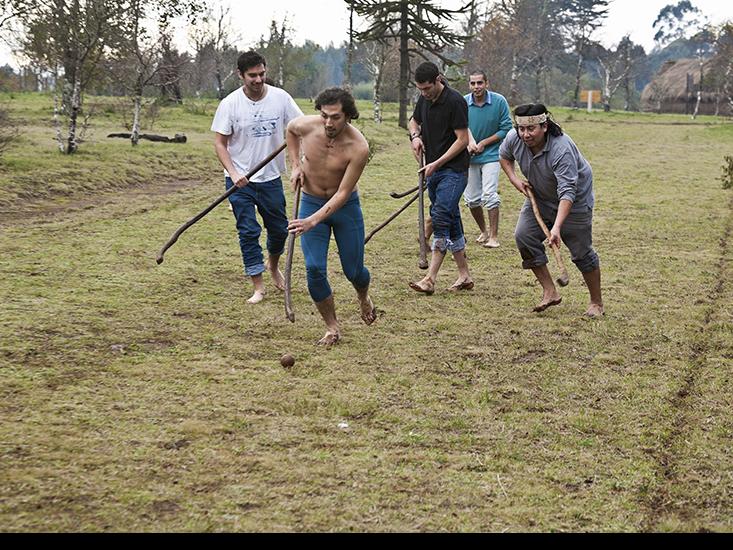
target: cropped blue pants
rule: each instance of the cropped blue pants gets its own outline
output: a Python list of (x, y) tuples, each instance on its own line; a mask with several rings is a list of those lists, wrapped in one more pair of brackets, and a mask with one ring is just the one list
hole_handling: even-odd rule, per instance
[[(358, 193), (355, 191), (342, 207), (312, 229), (301, 235), (301, 247), (305, 260), (309, 293), (314, 302), (320, 302), (331, 296), (332, 292), (327, 275), (327, 260), (330, 240), (332, 232), (335, 238), (343, 272), (356, 289), (366, 289), (370, 282), (370, 273), (364, 265), (364, 245), (365, 231)], [(306, 218), (320, 209), (328, 201), (302, 192), (299, 218)]]

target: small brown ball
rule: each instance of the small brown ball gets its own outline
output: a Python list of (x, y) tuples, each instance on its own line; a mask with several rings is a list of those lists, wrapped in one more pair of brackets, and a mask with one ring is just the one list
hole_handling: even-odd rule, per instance
[(295, 362), (295, 358), (290, 354), (285, 353), (280, 359), (280, 362), (282, 366), (288, 368), (293, 366)]

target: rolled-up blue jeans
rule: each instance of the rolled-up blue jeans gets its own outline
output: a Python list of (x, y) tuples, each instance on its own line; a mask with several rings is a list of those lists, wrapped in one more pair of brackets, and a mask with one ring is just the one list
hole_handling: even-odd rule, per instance
[[(363, 217), (357, 192), (354, 192), (343, 206), (309, 231), (301, 235), (301, 245), (306, 265), (308, 290), (314, 302), (320, 302), (328, 298), (332, 293), (327, 274), (327, 261), (329, 244), (332, 232), (335, 238), (343, 272), (356, 289), (361, 290), (367, 288), (370, 282), (370, 273), (364, 265), (364, 242), (365, 234)], [(318, 211), (328, 200), (302, 192), (299, 217), (303, 219)]]
[[(264, 272), (265, 268), (262, 251), (259, 241), (262, 229), (257, 220), (256, 211), (260, 213), (267, 232), (267, 238), (266, 247), (270, 255), (281, 255), (284, 251), (284, 247), (288, 234), (287, 228), (288, 222), (285, 210), (286, 206), (281, 177), (265, 182), (250, 182), (244, 187), (239, 189), (229, 196), (229, 200), (233, 208), (239, 239), (245, 274), (249, 276), (255, 276)], [(225, 185), (227, 190), (231, 188), (233, 184), (231, 178), (225, 177)]]
[(428, 194), (431, 202), (430, 211), (433, 228), (433, 236), (432, 249), (445, 253), (448, 249), (452, 252), (457, 252), (465, 249), (465, 239), (460, 212), (459, 203), (467, 184), (467, 172), (459, 172), (449, 169), (441, 169), (428, 178), (427, 184)]

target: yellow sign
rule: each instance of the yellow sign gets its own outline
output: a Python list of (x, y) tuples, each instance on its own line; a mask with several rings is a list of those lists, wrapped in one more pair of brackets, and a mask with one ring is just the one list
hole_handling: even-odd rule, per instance
[(593, 103), (601, 103), (601, 90), (582, 90), (580, 94), (580, 100), (583, 102), (589, 102), (589, 93), (590, 95), (590, 101)]

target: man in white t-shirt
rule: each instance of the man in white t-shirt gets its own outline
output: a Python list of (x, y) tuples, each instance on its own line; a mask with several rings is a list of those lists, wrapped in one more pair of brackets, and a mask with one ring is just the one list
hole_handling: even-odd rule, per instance
[[(253, 304), (262, 301), (266, 293), (262, 274), (267, 268), (277, 289), (284, 290), (284, 280), (278, 266), (288, 234), (284, 192), (280, 176), (285, 170), (285, 157), (283, 152), (249, 180), (244, 176), (283, 142), (285, 130), (289, 122), (303, 114), (289, 94), (283, 90), (266, 84), (266, 59), (255, 52), (250, 50), (238, 58), (238, 73), (244, 85), (221, 100), (210, 129), (215, 133), (215, 148), (217, 156), (225, 170), (225, 184), (227, 189), (234, 185), (240, 188), (229, 197), (236, 221), (245, 274), (253, 279), (254, 293), (246, 302)], [(260, 214), (267, 232), (268, 260), (264, 261), (259, 239), (262, 229), (257, 220), (256, 211)]]

